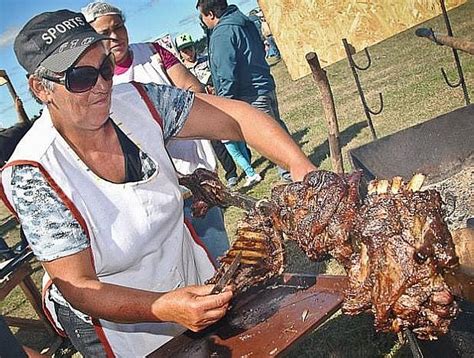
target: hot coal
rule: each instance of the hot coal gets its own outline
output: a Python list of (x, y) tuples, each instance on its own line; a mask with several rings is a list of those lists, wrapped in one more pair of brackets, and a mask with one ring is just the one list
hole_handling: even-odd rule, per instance
[(450, 230), (453, 231), (457, 229), (466, 227), (466, 223), (470, 218), (474, 218), (474, 184), (474, 166), (471, 159), (471, 165), (467, 165), (453, 175), (441, 181), (429, 185), (423, 188), (426, 189), (433, 189), (438, 191), (442, 197), (446, 213), (445, 220)]

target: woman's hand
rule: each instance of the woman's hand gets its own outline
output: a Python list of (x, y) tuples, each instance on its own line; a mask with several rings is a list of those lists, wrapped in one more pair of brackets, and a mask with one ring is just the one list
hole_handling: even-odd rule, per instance
[(168, 321), (175, 322), (195, 332), (199, 331), (207, 327), (220, 320), (226, 313), (233, 295), (232, 289), (229, 285), (221, 294), (210, 295), (213, 285), (206, 285), (204, 286), (190, 286), (171, 291), (163, 295), (155, 301), (152, 308), (153, 312), (160, 321)]
[(89, 248), (78, 253), (51, 261), (42, 263), (46, 270), (67, 301), (75, 308), (93, 317), (120, 323), (128, 323), (165, 321), (176, 322), (194, 331), (200, 330), (216, 322), (225, 315), (233, 294), (231, 286), (226, 287), (225, 291), (216, 295), (210, 295), (213, 285), (197, 286), (190, 286), (165, 293), (148, 291), (111, 284), (99, 281), (92, 265), (92, 254)]

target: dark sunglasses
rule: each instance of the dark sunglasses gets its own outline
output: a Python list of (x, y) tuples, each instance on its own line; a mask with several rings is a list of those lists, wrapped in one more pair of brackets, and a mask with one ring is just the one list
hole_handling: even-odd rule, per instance
[(100, 69), (90, 66), (83, 66), (73, 67), (67, 70), (66, 71), (63, 77), (58, 78), (47, 76), (43, 76), (45, 79), (64, 85), (69, 92), (76, 93), (82, 93), (88, 91), (94, 87), (97, 82), (99, 75), (100, 74), (104, 80), (109, 81), (113, 78), (115, 63), (113, 54), (109, 53), (105, 58), (99, 68)]

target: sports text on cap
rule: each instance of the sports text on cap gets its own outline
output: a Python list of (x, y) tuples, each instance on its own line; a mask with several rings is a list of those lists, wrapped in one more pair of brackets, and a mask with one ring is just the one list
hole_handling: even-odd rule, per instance
[(61, 34), (65, 33), (69, 30), (82, 26), (85, 26), (85, 23), (81, 17), (77, 16), (67, 20), (63, 20), (62, 22), (57, 24), (53, 27), (48, 28), (46, 32), (42, 34), (41, 38), (44, 40), (47, 45), (52, 44), (57, 37), (57, 33), (61, 33)]

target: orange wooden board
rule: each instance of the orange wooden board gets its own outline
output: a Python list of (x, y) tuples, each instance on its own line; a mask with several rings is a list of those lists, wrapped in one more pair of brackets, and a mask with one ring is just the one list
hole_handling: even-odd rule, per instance
[(329, 318), (342, 304), (346, 278), (341, 276), (330, 276), (320, 275), (314, 284), (315, 276), (287, 276), (281, 283), (244, 295), (235, 304), (226, 317), (220, 322), (201, 334), (197, 334), (188, 332), (172, 340), (151, 354), (150, 357), (181, 357), (198, 356), (207, 357), (211, 356), (228, 357), (258, 357), (277, 356)]

